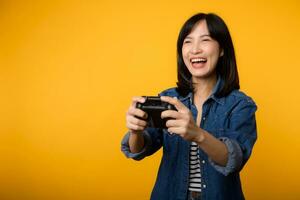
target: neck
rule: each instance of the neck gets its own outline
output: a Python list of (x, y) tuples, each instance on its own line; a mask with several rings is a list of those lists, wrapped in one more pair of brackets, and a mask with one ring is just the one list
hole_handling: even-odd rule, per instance
[(199, 102), (203, 102), (202, 103), (210, 96), (215, 85), (217, 81), (217, 76), (215, 75), (213, 76), (208, 78), (202, 79), (195, 79), (193, 76), (193, 85), (195, 90), (194, 93), (194, 101), (195, 103)]

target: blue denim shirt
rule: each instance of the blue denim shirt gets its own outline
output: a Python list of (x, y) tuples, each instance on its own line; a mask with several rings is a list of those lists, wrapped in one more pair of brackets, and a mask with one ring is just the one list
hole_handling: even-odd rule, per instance
[[(255, 112), (257, 108), (253, 100), (240, 91), (236, 90), (232, 91), (229, 95), (219, 98), (215, 96), (216, 91), (221, 87), (222, 81), (219, 79), (211, 95), (203, 105), (202, 110), (202, 118), (200, 127), (224, 142), (228, 149), (229, 155), (227, 164), (225, 167), (215, 164), (199, 147), (199, 152), (201, 163), (202, 187), (201, 199), (206, 200), (234, 200), (245, 199), (242, 191), (239, 173), (249, 158), (251, 154), (253, 146), (257, 138), (257, 133), (255, 116)], [(185, 140), (176, 134), (168, 134), (166, 129), (147, 128), (144, 132), (145, 145), (142, 151), (138, 153), (131, 153), (128, 145), (129, 133), (126, 134), (122, 140), (121, 149), (126, 156), (135, 160), (140, 160), (151, 155), (163, 146), (163, 154), (155, 185), (151, 195), (151, 200), (186, 200), (187, 196), (189, 180), (189, 160), (190, 142)], [(180, 96), (174, 87), (161, 93), (160, 96), (167, 96), (176, 97), (190, 109), (196, 122), (197, 110), (192, 100), (194, 95), (191, 93), (185, 97)]]

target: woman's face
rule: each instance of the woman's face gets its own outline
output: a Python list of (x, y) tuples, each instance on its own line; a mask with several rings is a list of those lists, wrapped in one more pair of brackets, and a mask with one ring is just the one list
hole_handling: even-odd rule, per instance
[(205, 20), (200, 20), (194, 27), (189, 35), (184, 39), (182, 49), (182, 54), (184, 62), (192, 76), (194, 81), (198, 80), (205, 79), (212, 77), (215, 77), (216, 73), (216, 67), (219, 57), (223, 55), (223, 51), (221, 50), (217, 41), (211, 38), (208, 30), (207, 25)]

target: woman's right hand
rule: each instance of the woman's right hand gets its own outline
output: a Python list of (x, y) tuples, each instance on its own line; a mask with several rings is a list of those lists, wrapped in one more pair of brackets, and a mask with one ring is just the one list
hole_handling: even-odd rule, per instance
[(142, 103), (146, 102), (145, 101), (145, 98), (141, 97), (133, 97), (132, 99), (132, 103), (128, 110), (126, 114), (126, 125), (130, 132), (134, 134), (138, 134), (144, 131), (147, 125), (146, 119), (148, 118), (147, 113), (140, 109), (136, 108), (136, 106), (137, 102)]

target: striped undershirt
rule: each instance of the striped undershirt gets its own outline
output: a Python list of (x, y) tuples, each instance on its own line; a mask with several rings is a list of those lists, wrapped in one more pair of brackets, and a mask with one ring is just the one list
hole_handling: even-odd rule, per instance
[(198, 147), (197, 143), (193, 142), (191, 143), (190, 152), (190, 157), (189, 176), (189, 191), (192, 191), (201, 192), (201, 187), (202, 189), (201, 182), (201, 176), (200, 163), (198, 151)]

